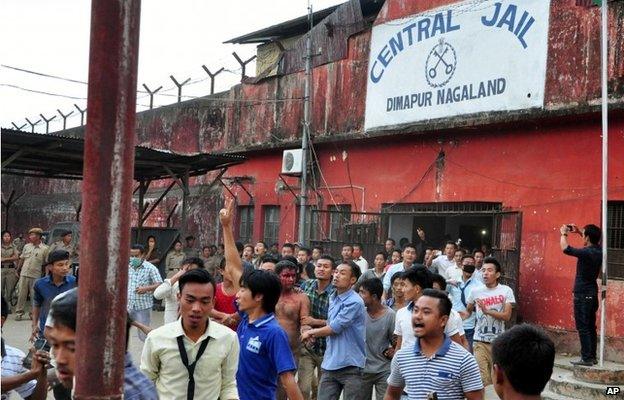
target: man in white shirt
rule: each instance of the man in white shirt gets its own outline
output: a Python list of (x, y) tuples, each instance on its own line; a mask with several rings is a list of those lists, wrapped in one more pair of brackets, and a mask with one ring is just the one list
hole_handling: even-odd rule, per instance
[(191, 257), (183, 260), (181, 267), (178, 271), (169, 278), (165, 279), (156, 289), (153, 294), (155, 299), (164, 300), (165, 305), (164, 316), (164, 323), (167, 324), (176, 321), (178, 318), (178, 308), (179, 304), (178, 300), (179, 288), (179, 280), (182, 275), (188, 271), (196, 269), (205, 269), (204, 261), (200, 258)]
[(474, 335), (474, 352), (482, 377), (484, 386), (491, 385), (493, 381), (491, 373), (492, 369), (492, 358), (491, 343), (501, 334), (505, 331), (505, 322), (510, 320), (515, 299), (512, 289), (508, 286), (498, 283), (501, 275), (501, 265), (494, 257), (485, 257), (481, 270), (485, 286), (472, 291), (468, 297), (466, 310), (468, 317), (476, 309), (476, 325)]
[[(432, 274), (423, 267), (417, 267), (409, 269), (402, 274), (405, 300), (409, 302), (407, 306), (398, 310), (396, 314), (394, 335), (397, 335), (397, 350), (404, 346), (412, 346), (416, 341), (412, 324), (412, 312), (414, 304), (420, 297), (424, 289), (432, 288)], [(445, 327), (445, 334), (460, 345), (464, 345), (461, 317), (455, 318), (449, 319)]]
[(454, 285), (461, 281), (463, 272), (462, 267), (462, 258), (466, 252), (462, 249), (458, 248), (454, 254), (454, 266), (447, 269), (447, 273), (448, 277), (446, 279), (447, 283)]
[(473, 253), (473, 254), (475, 261), (475, 270), (473, 274), (474, 279), (479, 281), (479, 282), (483, 283), (483, 278), (482, 274), (481, 269), (483, 265), (483, 261), (485, 257), (485, 253), (481, 250), (480, 249), (476, 249)]
[(196, 269), (183, 274), (179, 280), (180, 319), (151, 331), (147, 337), (141, 359), (141, 371), (154, 382), (160, 398), (185, 400), (196, 398), (234, 400), (239, 398), (235, 378), (238, 366), (239, 346), (236, 334), (232, 330), (209, 319), (210, 311), (214, 305), (215, 284), (213, 279), (208, 272), (202, 269)]
[(391, 265), (388, 269), (385, 275), (383, 280), (384, 294), (390, 290), (391, 286), (391, 281), (392, 277), (397, 273), (401, 273), (413, 266), (415, 261), (417, 257), (417, 253), (416, 246), (412, 244), (408, 244), (404, 246), (403, 254), (402, 252), (403, 260), (396, 264)]
[(452, 241), (448, 241), (445, 246), (444, 254), (439, 256), (433, 260), (430, 271), (442, 275), (447, 281), (449, 278), (448, 271), (452, 268), (456, 266), (454, 258), (457, 248), (457, 244)]
[(360, 268), (362, 274), (368, 270), (369, 266), (368, 262), (367, 261), (362, 255), (363, 251), (363, 247), (361, 243), (357, 243), (353, 245), (353, 250), (352, 254), (353, 260)]

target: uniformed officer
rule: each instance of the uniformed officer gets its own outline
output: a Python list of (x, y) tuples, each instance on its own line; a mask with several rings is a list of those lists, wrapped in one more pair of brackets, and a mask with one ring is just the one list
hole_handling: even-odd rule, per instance
[(16, 320), (21, 320), (23, 316), (25, 304), (28, 296), (33, 299), (34, 293), (34, 287), (35, 281), (43, 275), (42, 270), (43, 266), (46, 262), (49, 251), (49, 247), (42, 242), (43, 229), (39, 228), (33, 228), (28, 231), (30, 243), (25, 245), (21, 254), (17, 270), (19, 277), (19, 293), (18, 302), (16, 308)]
[(166, 270), (167, 278), (169, 278), (179, 271), (181, 267), (183, 261), (186, 257), (185, 253), (182, 250), (182, 244), (178, 239), (174, 243), (174, 248), (167, 254), (166, 261)]

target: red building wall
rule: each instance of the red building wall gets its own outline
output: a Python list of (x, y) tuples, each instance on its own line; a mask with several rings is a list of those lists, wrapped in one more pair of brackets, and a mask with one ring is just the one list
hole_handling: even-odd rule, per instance
[[(502, 203), (505, 210), (522, 211), (522, 230), (519, 303), (522, 319), (558, 330), (573, 331), (571, 290), (575, 272), (575, 259), (563, 255), (559, 246), (559, 227), (565, 223), (575, 222), (580, 225), (591, 223), (600, 224), (601, 133), (599, 123), (593, 118), (579, 116), (577, 121), (517, 128), (509, 127), (485, 128), (474, 133), (460, 132), (434, 133), (321, 146), (317, 146), (321, 169), (329, 186), (348, 186), (347, 159), (350, 164), (352, 185), (365, 187), (364, 208), (367, 212), (379, 212), (384, 203), (451, 202), (482, 201)], [(275, 192), (281, 165), (281, 151), (251, 156), (245, 164), (231, 168), (229, 174), (254, 176), (256, 182), (248, 187), (254, 196), (255, 209), (254, 240), (262, 239), (262, 207), (266, 205), (281, 205), (280, 243), (296, 240), (297, 222), (293, 195), (287, 190)], [(621, 113), (612, 117), (610, 140), (609, 200), (624, 200), (624, 163), (621, 158), (624, 147), (624, 124)], [(620, 307), (624, 300), (624, 281), (610, 280), (607, 307), (608, 337), (623, 338), (624, 332)], [(361, 192), (357, 190), (355, 205), (350, 189), (332, 190), (337, 204), (351, 204), (353, 210), (362, 210)], [(440, 175), (431, 171), (414, 191), (414, 187), (442, 149), (446, 152), (445, 163)], [(246, 205), (246, 195), (238, 189), (239, 204)], [(331, 204), (327, 190), (321, 190), (326, 204)], [(611, 348), (623, 349), (621, 340), (613, 343)], [(580, 239), (570, 239), (574, 245), (581, 246)]]
[[(380, 132), (373, 139), (363, 129), (370, 30), (343, 39), (348, 41), (348, 58), (313, 68), (312, 130), (323, 173), (329, 186), (349, 186), (348, 163), (353, 185), (364, 188), (364, 210), (378, 213), (383, 202), (494, 201), (523, 213), (522, 246), (520, 274), (520, 306), (525, 320), (564, 330), (573, 330), (570, 290), (574, 273), (574, 260), (562, 255), (558, 246), (558, 226), (569, 221), (581, 224), (600, 221), (600, 126), (596, 112), (600, 92), (599, 67), (599, 9), (576, 7), (573, 0), (552, 0), (550, 25), (545, 110), (524, 110), (504, 115), (472, 115), (423, 123), (396, 131)], [(143, 112), (137, 116), (137, 134), (141, 145), (183, 153), (208, 152), (239, 152), (250, 158), (245, 164), (229, 169), (227, 176), (250, 176), (252, 180), (244, 184), (253, 194), (255, 210), (254, 239), (262, 236), (262, 206), (275, 204), (281, 207), (280, 242), (296, 239), (296, 209), (294, 196), (277, 182), (283, 148), (299, 146), (302, 116), (303, 74), (298, 73), (236, 86), (228, 92)], [(3, 178), (3, 194), (13, 189), (26, 194), (13, 209), (9, 228), (21, 232), (34, 225), (46, 227), (61, 220), (73, 219), (80, 200), (80, 184), (53, 180)], [(613, 2), (611, 7), (610, 30), (609, 82), (613, 108), (621, 111), (612, 116), (611, 129), (610, 200), (623, 200), (623, 175), (624, 129), (622, 119), (624, 100), (624, 2)], [(199, 235), (202, 244), (216, 240), (216, 215), (223, 191), (218, 187), (193, 203), (184, 230)], [(616, 317), (624, 296), (624, 281), (612, 281), (609, 292), (608, 335), (619, 340), (610, 348), (623, 350), (624, 325)], [(452, 0), (407, 1), (387, 0), (376, 23), (451, 3)], [(331, 190), (336, 202), (361, 210), (361, 191), (356, 189), (355, 200), (350, 188)], [(168, 213), (180, 199), (169, 195), (163, 207), (158, 209), (146, 225), (164, 225)], [(443, 147), (447, 157), (440, 172), (428, 174), (417, 188), (413, 188)], [(248, 197), (239, 187), (231, 186), (242, 205), (249, 203)], [(73, 129), (62, 134), (82, 136), (82, 129)], [(209, 184), (210, 177), (200, 178), (199, 184)], [(327, 191), (323, 191), (326, 205), (331, 204)], [(180, 220), (179, 206), (173, 222)], [(297, 185), (295, 179), (288, 179), (289, 184)]]

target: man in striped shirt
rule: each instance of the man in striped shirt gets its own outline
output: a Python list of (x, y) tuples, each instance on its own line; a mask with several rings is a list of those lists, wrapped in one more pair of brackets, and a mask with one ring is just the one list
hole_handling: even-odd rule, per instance
[(432, 398), (451, 400), (459, 399), (478, 400), (483, 399), (483, 386), (477, 364), (473, 356), (462, 347), (445, 336), (444, 331), (452, 305), (445, 292), (433, 289), (426, 289), (415, 304), (412, 313), (412, 323), (417, 340), (413, 346), (402, 347), (396, 354), (392, 361), (385, 400), (399, 400), (404, 390), (409, 400), (421, 400)]

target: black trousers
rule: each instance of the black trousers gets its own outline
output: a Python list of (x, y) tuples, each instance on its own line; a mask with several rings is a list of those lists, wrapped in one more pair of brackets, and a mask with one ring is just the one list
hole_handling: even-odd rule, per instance
[(576, 326), (579, 336), (581, 347), (581, 358), (585, 361), (596, 360), (597, 337), (596, 326), (596, 313), (598, 309), (598, 298), (597, 294), (590, 294), (574, 293), (574, 313)]

